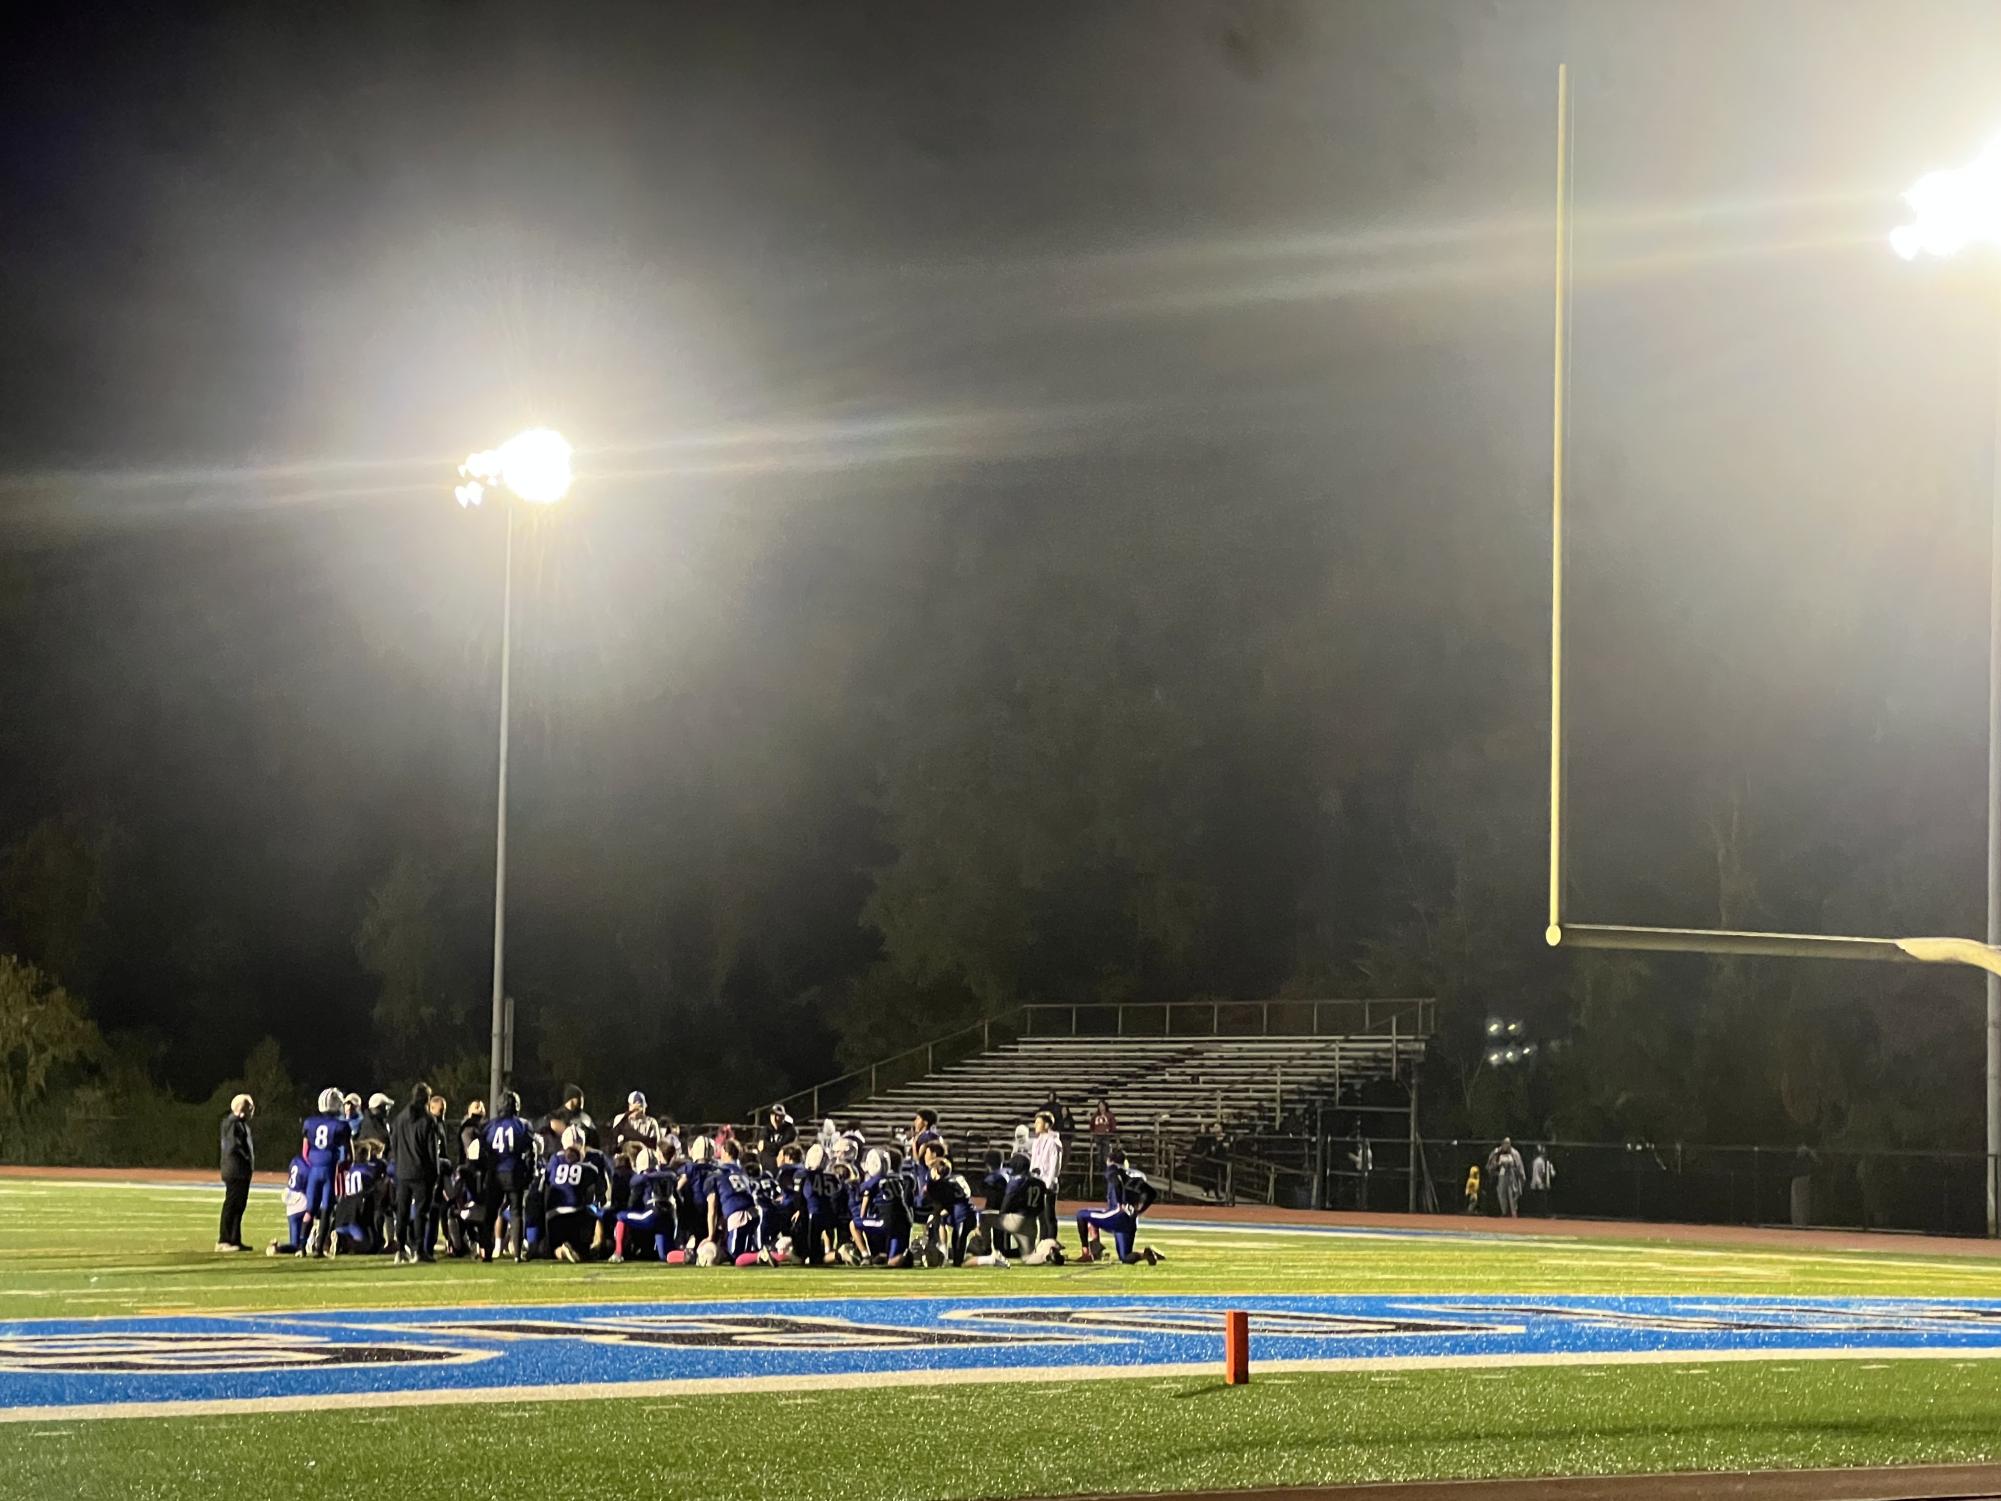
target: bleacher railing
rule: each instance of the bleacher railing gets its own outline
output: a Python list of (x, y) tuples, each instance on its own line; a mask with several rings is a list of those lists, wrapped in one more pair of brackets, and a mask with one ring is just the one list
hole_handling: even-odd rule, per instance
[(1027, 1003), (1020, 1007), (1024, 1037), (1161, 1037), (1358, 1036), (1406, 1038), (1421, 1042), (1434, 1030), (1436, 1002), (1430, 998), (1311, 998), (1246, 1001), (1210, 1000), (1098, 1003)]

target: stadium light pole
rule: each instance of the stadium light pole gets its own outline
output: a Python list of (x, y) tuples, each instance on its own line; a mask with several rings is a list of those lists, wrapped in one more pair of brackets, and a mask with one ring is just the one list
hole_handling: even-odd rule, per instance
[(562, 435), (548, 428), (530, 428), (495, 449), (473, 454), (458, 468), (463, 481), (453, 492), (464, 509), (480, 505), (489, 489), (500, 489), (506, 517), (504, 549), (492, 968), (489, 1109), (494, 1111), (504, 1084), (504, 1059), (507, 1037), (504, 966), (511, 661), (512, 563), (516, 500), (536, 505), (554, 505), (568, 494), (572, 479), (572, 449)]
[[(1974, 963), (1985, 969), (1986, 1195), (1988, 1236), (2001, 1235), (2001, 1085), (2001, 976), (1992, 959), (2001, 942), (2001, 359), (1997, 357), (1993, 449), (1991, 477), (1986, 909), (1986, 956), (1974, 955), (1971, 942), (1949, 957), (1953, 962)], [(1924, 256), (1947, 258), (1973, 247), (2001, 248), (2001, 138), (1994, 140), (1967, 166), (1926, 172), (1903, 196), (1912, 220), (1891, 232), (1891, 248), (1906, 262)]]

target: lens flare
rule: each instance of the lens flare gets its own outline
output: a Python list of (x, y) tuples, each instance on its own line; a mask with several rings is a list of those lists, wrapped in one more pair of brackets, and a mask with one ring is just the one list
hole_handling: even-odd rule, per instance
[(458, 470), (466, 482), (456, 487), (453, 494), (463, 507), (481, 504), (486, 489), (500, 485), (522, 500), (536, 504), (553, 504), (566, 496), (573, 479), (571, 445), (555, 430), (534, 427), (516, 435), (496, 449), (472, 453)]

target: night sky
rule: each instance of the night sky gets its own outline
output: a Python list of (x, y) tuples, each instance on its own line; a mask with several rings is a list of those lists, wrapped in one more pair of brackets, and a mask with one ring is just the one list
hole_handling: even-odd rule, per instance
[[(2001, 11), (1990, 3), (1188, 4), (53, 6), (8, 21), (0, 72), (0, 944), (55, 974), (164, 1089), (199, 1099), (270, 1035), (301, 1085), (403, 1081), (484, 1049), (502, 517), (453, 505), (454, 465), (531, 422), (560, 427), (580, 450), (574, 496), (530, 525), (519, 555), (510, 967), (528, 1022), (523, 1078), (675, 1093), (690, 1110), (731, 1110), (1012, 1000), (1437, 990), (1461, 1025), (1501, 1004), (1588, 1029), (1575, 970), (1540, 947), (1555, 64), (1572, 63), (1578, 123), (1573, 442), (1575, 918), (1858, 931), (1977, 931), (1980, 913), (1987, 535), (1997, 385), (1995, 265), (1903, 266), (1883, 241), (1919, 171), (1968, 158), (2001, 124)], [(1663, 966), (1642, 992), (1875, 1008), (1882, 1038), (1975, 1048), (1973, 986), (1955, 976), (1727, 977)], [(1776, 1102), (1711, 1133), (1793, 1133)]]

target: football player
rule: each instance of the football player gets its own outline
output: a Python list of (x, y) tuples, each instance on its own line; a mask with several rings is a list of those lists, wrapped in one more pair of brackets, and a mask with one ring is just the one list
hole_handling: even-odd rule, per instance
[(336, 1175), (351, 1157), (351, 1130), (347, 1122), (340, 1090), (329, 1088), (318, 1097), (319, 1112), (304, 1121), (301, 1153), (308, 1167), (305, 1191), (311, 1227), (307, 1244), (308, 1254), (318, 1256), (327, 1252), (337, 1194)]
[(709, 1177), (709, 1238), (718, 1242), (720, 1260), (728, 1264), (741, 1266), (757, 1264), (760, 1225), (752, 1180), (745, 1169), (741, 1145), (732, 1138), (719, 1144), (715, 1169)]
[(354, 1161), (339, 1173), (339, 1193), (333, 1218), (334, 1233), (328, 1243), (328, 1254), (356, 1253), (371, 1254), (384, 1250), (384, 1224), (387, 1216), (388, 1178), (380, 1148), (372, 1141), (359, 1145)]
[(504, 1205), (509, 1221), (508, 1239), (516, 1262), (527, 1260), (525, 1233), (525, 1194), (533, 1179), (533, 1128), (520, 1116), (518, 1096), (506, 1090), (495, 1104), (495, 1115), (479, 1136), (490, 1241), (486, 1251), (489, 1258), (502, 1254), (499, 1219)]
[(715, 1238), (711, 1217), (714, 1206), (710, 1180), (713, 1174), (716, 1154), (713, 1141), (705, 1136), (696, 1136), (689, 1143), (686, 1157), (675, 1166), (675, 1174), (678, 1181), (678, 1226), (681, 1246), (686, 1249), (702, 1240)]
[(630, 1207), (618, 1213), (614, 1233), (613, 1264), (626, 1261), (628, 1244), (636, 1244), (640, 1237), (650, 1237), (656, 1256), (663, 1262), (680, 1253), (677, 1204), (679, 1188), (676, 1174), (663, 1166), (652, 1150), (642, 1147), (633, 1153), (633, 1175), (629, 1185)]
[(1087, 1262), (1102, 1259), (1102, 1231), (1111, 1232), (1119, 1261), (1128, 1265), (1143, 1260), (1150, 1266), (1162, 1259), (1151, 1246), (1135, 1250), (1137, 1220), (1158, 1197), (1145, 1175), (1127, 1166), (1125, 1151), (1115, 1146), (1108, 1150), (1105, 1173), (1107, 1202), (1103, 1208), (1080, 1210), (1076, 1219), (1082, 1249), (1080, 1259)]
[(922, 1192), (918, 1202), (926, 1220), (928, 1243), (935, 1248), (940, 1228), (944, 1229), (950, 1262), (954, 1267), (963, 1265), (967, 1249), (967, 1236), (977, 1227), (978, 1217), (969, 1185), (964, 1177), (956, 1173), (940, 1142), (934, 1141), (926, 1145), (922, 1167)]
[(284, 1255), (302, 1257), (306, 1254), (308, 1210), (307, 1183), (310, 1170), (305, 1155), (294, 1155), (288, 1166), (286, 1186), (283, 1192), (283, 1206), (289, 1227), (285, 1242), (272, 1241), (267, 1248), (267, 1256)]
[(563, 1133), (562, 1150), (550, 1161), (545, 1177), (544, 1200), (545, 1233), (558, 1260), (574, 1263), (596, 1248), (603, 1238), (602, 1223), (608, 1183), (596, 1155), (587, 1151), (589, 1138), (586, 1128), (573, 1122)]
[(909, 1243), (911, 1225), (907, 1181), (895, 1171), (895, 1164), (887, 1152), (875, 1148), (864, 1157), (864, 1173), (853, 1192), (854, 1209), (853, 1226), (857, 1244), (870, 1258), (895, 1269), (910, 1266)]

